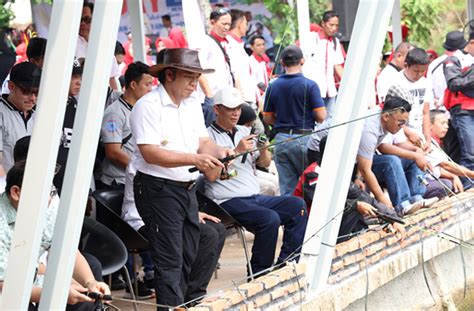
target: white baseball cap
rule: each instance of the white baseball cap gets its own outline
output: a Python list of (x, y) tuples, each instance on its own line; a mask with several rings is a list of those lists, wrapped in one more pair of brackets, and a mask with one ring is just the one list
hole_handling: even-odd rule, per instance
[(233, 87), (229, 87), (229, 86), (223, 88), (216, 92), (214, 96), (214, 105), (219, 105), (219, 104), (223, 105), (228, 108), (235, 108), (243, 104), (244, 102), (240, 91)]

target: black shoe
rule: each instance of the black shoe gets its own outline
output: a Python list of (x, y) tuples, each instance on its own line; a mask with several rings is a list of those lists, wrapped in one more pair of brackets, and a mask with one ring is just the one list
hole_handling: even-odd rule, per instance
[[(132, 281), (132, 287), (134, 291), (135, 296), (137, 300), (144, 300), (149, 299), (155, 297), (155, 295), (154, 291), (150, 289), (146, 286), (144, 282), (140, 281), (138, 281), (138, 295), (135, 291), (135, 285)], [(127, 292), (129, 296), (127, 297), (131, 298), (130, 292), (128, 287), (125, 288), (126, 294)]]
[(116, 290), (121, 290), (125, 289), (126, 285), (126, 284), (120, 276), (114, 274), (112, 275), (111, 286), (111, 290), (115, 291)]

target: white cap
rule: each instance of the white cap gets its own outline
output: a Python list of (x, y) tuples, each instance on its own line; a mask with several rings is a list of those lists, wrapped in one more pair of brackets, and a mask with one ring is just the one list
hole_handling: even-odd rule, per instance
[(223, 88), (216, 92), (214, 96), (214, 105), (218, 105), (221, 104), (228, 108), (235, 108), (243, 104), (244, 102), (240, 91), (236, 88), (227, 86)]

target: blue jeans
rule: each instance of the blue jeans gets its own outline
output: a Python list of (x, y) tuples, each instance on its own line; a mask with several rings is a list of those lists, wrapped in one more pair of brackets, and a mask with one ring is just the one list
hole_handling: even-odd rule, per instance
[(206, 127), (210, 126), (215, 119), (215, 114), (213, 108), (214, 103), (214, 99), (212, 98), (206, 97), (204, 101), (204, 103), (202, 103), (202, 108)]
[[(465, 111), (458, 109), (453, 108), (450, 112), (451, 112), (451, 123), (457, 135), (461, 151), (461, 155), (460, 164), (470, 169), (470, 170), (474, 170), (474, 115), (470, 114)], [(463, 185), (465, 189), (471, 188), (473, 186), (471, 181), (464, 177), (460, 177), (462, 181)]]
[(326, 109), (328, 117), (332, 117), (334, 116), (334, 112), (335, 108), (336, 97), (325, 97), (327, 98), (322, 98), (326, 107)]
[(237, 197), (222, 203), (221, 206), (249, 231), (254, 233), (255, 237), (252, 252), (251, 264), (253, 272), (256, 273), (272, 266), (274, 261), (279, 226), (283, 224), (284, 228), (283, 244), (278, 259), (277, 263), (284, 261), (289, 256), (294, 252), (298, 253), (303, 242), (308, 217), (307, 215), (305, 203), (301, 198), (295, 197), (280, 197), (259, 195), (255, 195), (250, 197)]
[(420, 182), (419, 177), (424, 178), (424, 174), (418, 167), (414, 161), (402, 158), (392, 155), (374, 155), (372, 166), (372, 170), (380, 184), (384, 184), (388, 191), (392, 203), (396, 211), (400, 213), (403, 212), (403, 208), (410, 204), (421, 200), (426, 190), (425, 186)]
[[(307, 158), (307, 144), (309, 140), (309, 136), (304, 137), (290, 142), (275, 146), (274, 159), (278, 173), (280, 190), (281, 196), (291, 196), (301, 175), (308, 165)], [(275, 143), (277, 143), (294, 137), (301, 136), (298, 134), (292, 134), (278, 133), (275, 137)]]

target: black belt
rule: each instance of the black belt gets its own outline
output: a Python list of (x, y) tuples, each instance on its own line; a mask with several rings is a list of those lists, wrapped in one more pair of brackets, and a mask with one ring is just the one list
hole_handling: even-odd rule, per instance
[(276, 133), (281, 133), (290, 134), (307, 134), (312, 132), (314, 130), (310, 129), (295, 129), (281, 128), (277, 128), (276, 131)]
[(186, 182), (176, 181), (164, 178), (154, 176), (137, 171), (137, 176), (138, 174), (143, 175), (149, 177), (157, 181), (163, 182), (165, 184), (172, 186), (183, 188), (187, 190), (192, 190), (196, 184), (196, 180), (188, 181)]
[(183, 188), (187, 190), (192, 190), (196, 184), (196, 181), (194, 180), (186, 182), (176, 181), (168, 179), (157, 177), (156, 176), (156, 180), (163, 182), (165, 184), (178, 187)]

